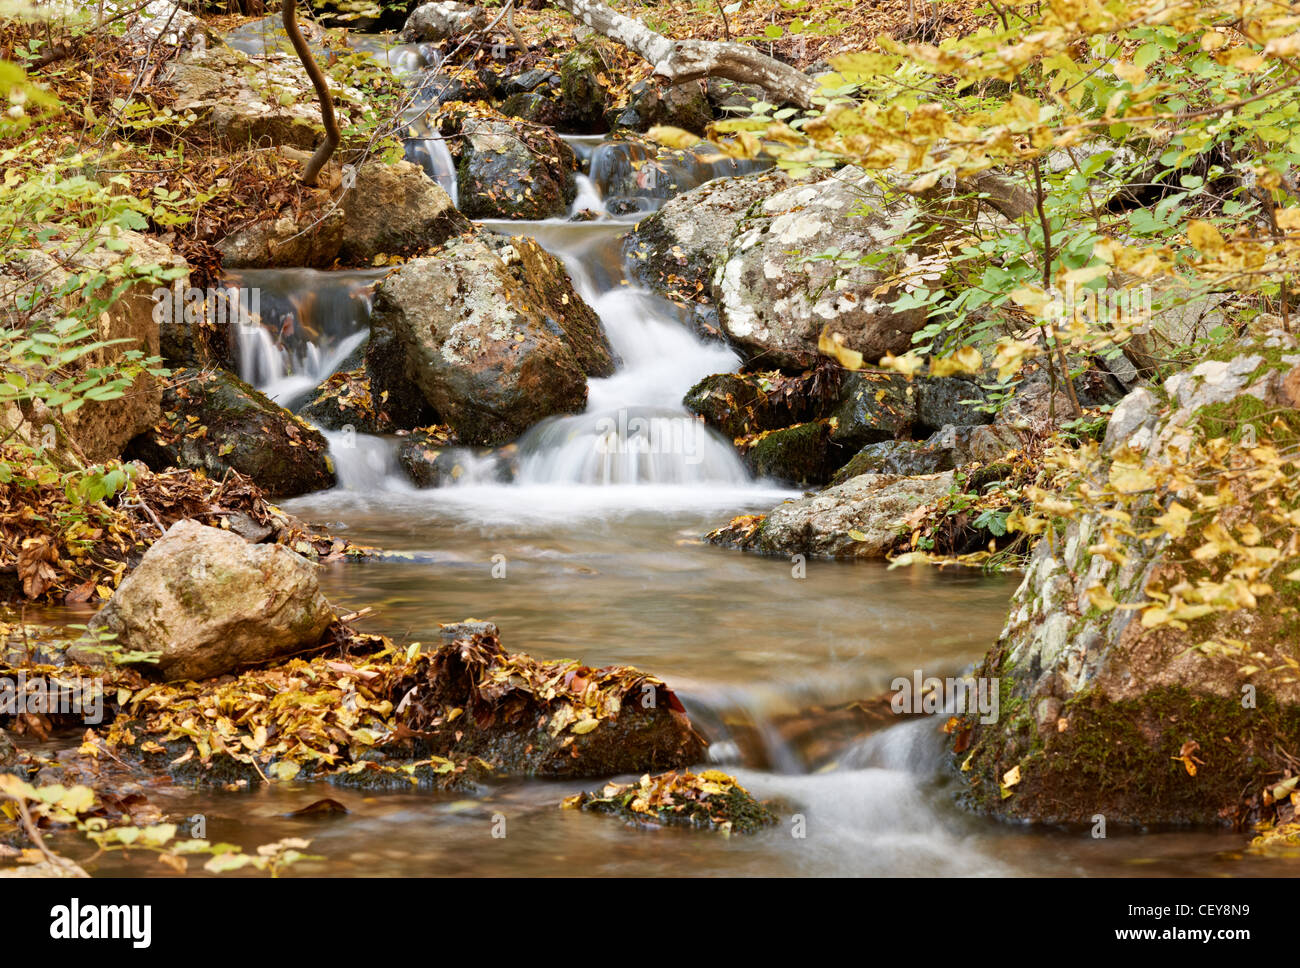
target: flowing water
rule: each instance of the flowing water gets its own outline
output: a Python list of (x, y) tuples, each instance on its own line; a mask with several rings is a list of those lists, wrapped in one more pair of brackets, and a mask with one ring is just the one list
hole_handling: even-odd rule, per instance
[[(617, 239), (630, 225), (604, 214), (601, 182), (589, 176), (575, 207), (601, 211), (596, 222), (485, 223), (492, 230), (532, 235), (565, 262), (579, 291), (600, 314), (621, 364), (615, 376), (591, 380), (587, 412), (542, 422), (519, 441), (516, 477), (507, 483), (471, 468), (454, 486), (418, 491), (403, 479), (393, 458), (394, 441), (360, 435), (329, 434), (341, 485), (286, 504), (298, 516), (387, 553), (377, 560), (328, 566), (322, 578), (328, 595), (339, 607), (375, 609), (362, 626), (405, 642), (431, 639), (441, 624), (471, 617), (498, 623), (506, 647), (544, 658), (573, 657), (591, 665), (632, 663), (668, 680), (711, 741), (710, 756), (758, 796), (782, 804), (783, 823), (755, 835), (725, 838), (695, 831), (630, 829), (613, 818), (557, 809), (563, 797), (603, 782), (516, 779), (491, 785), (474, 795), (362, 794), (322, 784), (278, 785), (243, 793), (162, 790), (152, 795), (169, 812), (204, 815), (208, 837), (252, 847), (287, 836), (307, 837), (323, 860), (300, 863), (289, 874), (456, 875), (623, 874), (933, 875), (1278, 873), (1276, 865), (1227, 857), (1243, 838), (1219, 831), (1180, 831), (1093, 839), (1087, 831), (1030, 831), (973, 817), (956, 806), (957, 781), (944, 768), (944, 738), (936, 718), (910, 719), (879, 732), (829, 743), (815, 709), (883, 694), (895, 676), (955, 674), (977, 662), (997, 635), (1016, 579), (966, 571), (890, 570), (879, 564), (809, 561), (804, 572), (789, 560), (739, 554), (705, 545), (698, 536), (733, 514), (760, 512), (792, 494), (748, 477), (730, 445), (687, 416), (679, 401), (698, 378), (738, 366), (728, 347), (699, 341), (664, 303), (624, 282)], [(264, 329), (240, 336), (240, 374), (290, 405), (355, 353), (363, 342), (374, 273), (283, 271), (239, 274), (240, 285), (262, 289)], [(321, 822), (288, 815), (323, 796), (344, 803), (349, 815)], [(108, 856), (97, 870), (139, 873), (142, 867)], [(589, 138), (573, 141), (589, 165), (603, 149)], [(677, 190), (660, 185), (658, 201)]]

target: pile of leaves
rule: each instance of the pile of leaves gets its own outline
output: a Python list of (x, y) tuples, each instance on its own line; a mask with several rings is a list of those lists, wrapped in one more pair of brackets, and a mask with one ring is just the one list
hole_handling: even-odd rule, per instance
[(0, 596), (69, 603), (108, 599), (127, 572), (171, 525), (183, 519), (232, 530), (254, 540), (273, 540), (309, 557), (329, 561), (367, 553), (341, 540), (317, 533), (268, 502), (254, 482), (232, 470), (218, 481), (185, 469), (154, 473), (136, 464), (109, 464), (104, 476), (114, 487), (113, 494), (83, 493), (79, 478), (60, 478), (26, 453), (7, 452), (13, 465), (28, 468), (0, 487)]
[(687, 826), (719, 831), (727, 835), (733, 833), (752, 833), (777, 822), (778, 817), (770, 808), (758, 801), (730, 775), (716, 770), (706, 770), (698, 774), (674, 771), (655, 776), (645, 775), (636, 783), (622, 784), (610, 781), (599, 793), (580, 793), (566, 799), (562, 805), (568, 809), (583, 809), (613, 814), (636, 826)]
[(417, 642), (402, 650), (383, 637), (360, 634), (338, 622), (327, 635), (322, 654), (211, 681), (128, 685), (122, 678), (117, 698), (118, 717), (101, 736), (90, 735), (80, 751), (86, 756), (138, 756), (146, 766), (182, 779), (238, 788), (261, 781), (332, 777), (338, 782), (369, 787), (417, 785), (439, 789), (464, 787), (494, 772), (541, 775), (597, 775), (684, 764), (698, 758), (704, 750), (675, 696), (660, 680), (625, 666), (594, 670), (573, 661), (540, 662), (526, 655), (505, 653), (493, 627), (478, 623), (447, 626), (441, 646), (425, 652)]

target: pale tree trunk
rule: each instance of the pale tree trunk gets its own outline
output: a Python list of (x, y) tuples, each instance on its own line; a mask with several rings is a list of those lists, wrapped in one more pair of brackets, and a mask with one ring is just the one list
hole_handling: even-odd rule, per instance
[(640, 21), (620, 14), (597, 0), (552, 0), (555, 4), (598, 33), (639, 55), (653, 65), (655, 73), (673, 85), (708, 77), (715, 77), (761, 86), (773, 103), (789, 103), (808, 109), (817, 88), (816, 83), (804, 73), (740, 43), (698, 40), (674, 41), (652, 30)]

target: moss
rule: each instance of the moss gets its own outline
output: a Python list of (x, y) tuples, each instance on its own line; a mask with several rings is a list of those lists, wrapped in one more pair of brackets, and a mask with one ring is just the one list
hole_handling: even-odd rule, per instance
[(773, 478), (801, 486), (826, 483), (832, 473), (829, 464), (829, 425), (822, 421), (813, 421), (762, 434), (748, 443), (742, 452), (743, 457), (755, 476)]
[[(1245, 708), (1235, 699), (1195, 694), (1181, 687), (1160, 687), (1135, 700), (1112, 702), (1090, 692), (1068, 701), (1060, 714), (1068, 723), (1066, 730), (1040, 732), (1029, 718), (1029, 735), (1022, 735), (1025, 716), (1004, 707), (1004, 721), (1013, 727), (976, 728), (975, 747), (967, 762), (969, 800), (981, 810), (1005, 817), (1055, 823), (1091, 823), (1098, 813), (1119, 824), (1220, 824), (1244, 819), (1247, 797), (1269, 780), (1275, 781), (1287, 764), (1277, 737), (1300, 737), (1300, 707), (1282, 707), (1262, 694), (1256, 709)], [(1197, 775), (1190, 774), (1179, 756), (1189, 742), (1196, 742)], [(1000, 780), (1014, 767), (1020, 767), (1020, 782), (1003, 798)]]
[(1230, 401), (1206, 406), (1197, 411), (1195, 423), (1206, 439), (1227, 438), (1235, 443), (1240, 442), (1247, 427), (1252, 427), (1256, 440), (1270, 439), (1276, 442), (1293, 442), (1300, 438), (1300, 412), (1268, 405), (1254, 396), (1243, 394)]

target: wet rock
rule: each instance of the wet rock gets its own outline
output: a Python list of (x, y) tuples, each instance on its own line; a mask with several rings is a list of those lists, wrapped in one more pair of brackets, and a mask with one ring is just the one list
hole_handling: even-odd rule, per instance
[(581, 299), (569, 286), (566, 292), (556, 276), (548, 276), (555, 288), (539, 285), (539, 273), (527, 267), (544, 256), (530, 240), (503, 240), (485, 233), (453, 240), (433, 255), (407, 262), (382, 282), (375, 297), (371, 352), (376, 329), (387, 330), (395, 336), (391, 349), (401, 354), (404, 375), (466, 445), (507, 444), (534, 423), (552, 414), (581, 412), (586, 402), (586, 381), (580, 360), (561, 322), (567, 314), (575, 312)]
[(833, 414), (834, 426), (830, 439), (837, 446), (854, 452), (869, 444), (909, 437), (918, 417), (916, 395), (913, 385), (899, 375), (858, 372), (849, 374), (844, 378), (843, 401)]
[(298, 410), (298, 416), (321, 429), (335, 431), (350, 428), (359, 433), (372, 434), (390, 434), (398, 429), (387, 413), (385, 400), (377, 406), (371, 391), (369, 379), (363, 367), (335, 373), (319, 386), (308, 403)]
[(926, 475), (954, 469), (956, 465), (952, 449), (943, 447), (927, 441), (897, 440), (888, 440), (866, 445), (843, 466), (837, 470), (831, 480), (831, 485), (838, 485), (862, 474), (877, 474), (911, 476)]
[(821, 369), (797, 376), (789, 376), (778, 371), (716, 374), (705, 378), (688, 392), (683, 402), (688, 409), (704, 418), (705, 422), (730, 438), (746, 437), (817, 419), (827, 415), (837, 401), (838, 385), (834, 382), (836, 371)]
[(458, 190), (461, 211), (470, 218), (542, 219), (564, 215), (576, 195), (576, 159), (571, 148), (550, 131), (503, 120), (469, 119), (463, 125), (464, 142), (458, 168)]
[(656, 776), (644, 775), (638, 783), (609, 783), (598, 792), (580, 793), (565, 800), (563, 807), (611, 814), (634, 826), (681, 826), (735, 833), (752, 833), (778, 822), (777, 814), (756, 799), (730, 775), (717, 770), (706, 770), (698, 774), (673, 772)]
[(623, 248), (628, 275), (635, 281), (678, 302), (691, 303), (710, 300), (716, 260), (725, 247), (741, 217), (757, 202), (790, 186), (793, 182), (779, 170), (714, 180), (669, 199), (658, 211), (640, 221), (624, 239)]
[(630, 88), (627, 104), (609, 111), (609, 128), (625, 128), (643, 132), (654, 126), (665, 125), (680, 128), (702, 137), (707, 127), (714, 119), (713, 109), (700, 82), (694, 81), (672, 86), (661, 85), (652, 80), (638, 82)]
[(444, 2), (425, 3), (415, 8), (408, 18), (399, 37), (405, 42), (436, 42), (451, 39), (461, 39), (473, 31), (486, 27), (489, 21), (487, 10), (481, 7), (444, 0)]
[[(722, 330), (748, 365), (776, 366), (796, 371), (816, 363), (820, 335), (838, 335), (843, 345), (873, 363), (888, 353), (902, 353), (910, 347), (912, 334), (924, 324), (924, 308), (894, 310), (891, 305), (900, 292), (878, 293), (883, 282), (910, 265), (916, 266), (915, 285), (925, 285), (919, 274), (933, 275), (943, 271), (943, 258), (918, 251), (892, 255), (880, 264), (864, 265), (860, 257), (879, 252), (899, 237), (900, 227), (916, 209), (913, 199), (886, 203), (867, 174), (851, 167), (820, 183), (796, 185), (764, 200), (740, 220), (726, 250), (720, 255), (712, 286)], [(832, 249), (843, 257), (835, 259), (805, 259)]]
[(466, 448), (448, 445), (426, 434), (415, 432), (404, 440), (398, 449), (398, 461), (413, 483), (419, 488), (432, 488), (467, 483), (511, 483), (518, 472), (518, 451), (514, 444), (496, 448)]
[(754, 104), (766, 101), (768, 96), (762, 87), (714, 77), (707, 80), (706, 93), (709, 102), (716, 113), (728, 116), (748, 116)]
[(379, 399), (384, 412), (388, 414), (397, 429), (407, 430), (435, 425), (441, 422), (438, 414), (425, 398), (419, 386), (407, 375), (405, 346), (394, 330), (389, 317), (374, 318), (373, 314), (370, 323), (370, 334), (365, 348), (363, 369), (370, 391), (372, 400)]
[[(1118, 404), (1101, 452), (1077, 478), (1094, 489), (1086, 504), (1036, 545), (1002, 633), (978, 674), (1001, 683), (1002, 713), (995, 723), (972, 723), (963, 759), (973, 804), (998, 816), (1047, 822), (1092, 823), (1099, 812), (1111, 823), (1222, 823), (1247, 820), (1262, 803), (1259, 796), (1285, 769), (1277, 750), (1300, 731), (1300, 685), (1294, 676), (1270, 674), (1299, 660), (1291, 583), (1280, 577), (1294, 566), (1296, 492), (1288, 477), (1265, 482), (1268, 451), (1235, 446), (1209, 481), (1194, 484), (1197, 450), (1221, 435), (1239, 444), (1245, 436), (1274, 451), (1293, 449), (1300, 423), (1283, 389), (1300, 358), (1293, 338), (1277, 335), (1229, 360), (1205, 362), (1166, 381), (1162, 397), (1139, 388)], [(1119, 511), (1137, 521), (1174, 520), (1176, 525), (1147, 532), (1114, 524)], [(1259, 563), (1251, 579), (1234, 579), (1232, 570), (1249, 558)], [(1202, 495), (1213, 498), (1178, 526), (1177, 508), (1198, 509)], [(1270, 535), (1265, 549), (1254, 543), (1261, 531)]]
[(605, 201), (605, 208), (612, 214), (651, 213), (667, 200), (716, 179), (743, 175), (771, 167), (767, 161), (737, 161), (720, 156), (716, 148), (705, 142), (687, 149), (670, 148), (629, 133), (620, 134), (596, 147), (590, 155), (589, 174)]
[(906, 477), (882, 474), (864, 474), (810, 496), (777, 506), (768, 515), (740, 517), (705, 536), (712, 543), (773, 555), (806, 554), (825, 557), (858, 558), (883, 558), (892, 551), (906, 532), (902, 521), (918, 507), (930, 503), (949, 492), (955, 483), (952, 471), (931, 475)]
[[(81, 287), (95, 278), (105, 279), (90, 298), (107, 301), (118, 282), (138, 273), (141, 280), (130, 284), (93, 322), (98, 340), (121, 342), (97, 349), (62, 368), (58, 380), (124, 361), (124, 354), (135, 351), (152, 358), (160, 352), (160, 321), (171, 308), (168, 276), (178, 275), (183, 290), (187, 278), (185, 261), (164, 244), (135, 232), (121, 231), (110, 243), (106, 237), (91, 245), (70, 245), (53, 238), (43, 250), (30, 252), (6, 265), (0, 273), (0, 287), (9, 301), (0, 314), (0, 325), (23, 328), (37, 321), (51, 323), (89, 298)], [(142, 370), (117, 400), (89, 401), (74, 412), (57, 415), (72, 444), (88, 464), (118, 458), (127, 442), (159, 420), (162, 388), (159, 378)], [(49, 447), (54, 429), (52, 423), (30, 423), (17, 431), (34, 447)], [(37, 296), (35, 310), (21, 313), (8, 309)], [(15, 421), (0, 416), (0, 422), (12, 427)]]
[(979, 408), (987, 403), (988, 395), (975, 380), (957, 377), (928, 378), (920, 377), (916, 379), (917, 419), (921, 430), (933, 433), (948, 425), (971, 426), (993, 422), (994, 414)]
[(739, 452), (753, 475), (759, 478), (768, 478), (795, 486), (810, 486), (826, 483), (833, 471), (830, 455), (830, 426), (824, 421), (814, 421), (764, 433), (739, 443)]
[(340, 206), (327, 194), (313, 200), (297, 213), (292, 209), (236, 230), (216, 245), (225, 268), (328, 267), (337, 261), (370, 264), (376, 254), (402, 254), (434, 246), (470, 228), (469, 220), (458, 212), (446, 192), (418, 166), (404, 160), (391, 164), (371, 160), (356, 170), (354, 187), (345, 193)]
[(317, 430), (227, 371), (175, 370), (163, 397), (161, 423), (132, 440), (125, 453), (156, 471), (174, 467), (205, 471), (209, 477), (219, 478), (231, 468), (250, 478), (271, 497), (290, 497), (334, 486), (335, 476), (325, 440)]
[(317, 644), (334, 616), (317, 583), (317, 566), (281, 545), (251, 545), (233, 533), (183, 521), (172, 526), (147, 552), (90, 624), (91, 629), (115, 634), (117, 643), (129, 650), (162, 652), (156, 664), (141, 664), (141, 670), (167, 680), (200, 679), (224, 674)]
[(551, 331), (565, 340), (587, 376), (608, 377), (615, 372), (617, 361), (599, 316), (577, 293), (562, 262), (530, 237), (513, 237), (502, 247), (503, 257), (512, 272), (537, 302), (537, 307)]
[(524, 655), (506, 653), (496, 635), (486, 632), (465, 636), (438, 647), (416, 671), (393, 682), (392, 695), (403, 696), (415, 685), (421, 688), (395, 717), (405, 728), (419, 734), (418, 746), (443, 756), (483, 758), (500, 771), (513, 775), (585, 777), (676, 769), (701, 760), (706, 744), (693, 728), (675, 694), (659, 680), (627, 666), (592, 669), (573, 661), (541, 662)]
[(500, 107), (502, 113), (568, 132), (583, 133), (599, 133), (608, 129), (604, 116), (609, 93), (604, 64), (594, 47), (585, 44), (569, 52), (560, 63), (558, 73), (533, 70), (506, 81), (502, 88), (507, 97)]

